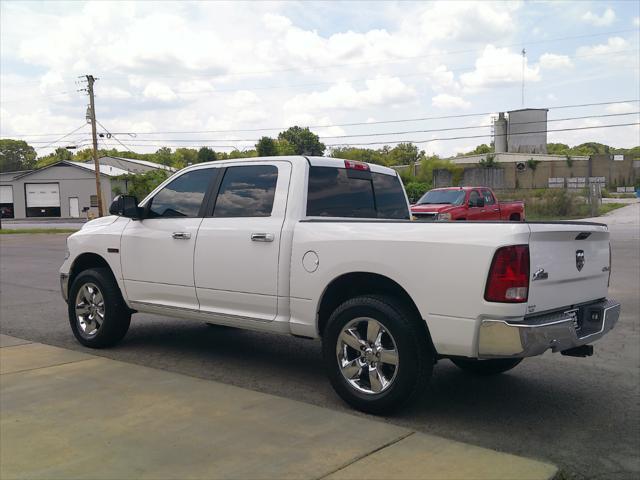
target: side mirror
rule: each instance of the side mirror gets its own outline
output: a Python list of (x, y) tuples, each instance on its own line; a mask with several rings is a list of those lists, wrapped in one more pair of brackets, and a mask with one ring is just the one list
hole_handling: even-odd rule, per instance
[(140, 219), (142, 218), (140, 206), (138, 208), (138, 201), (135, 196), (127, 195), (118, 195), (113, 200), (108, 211), (111, 214), (133, 219)]

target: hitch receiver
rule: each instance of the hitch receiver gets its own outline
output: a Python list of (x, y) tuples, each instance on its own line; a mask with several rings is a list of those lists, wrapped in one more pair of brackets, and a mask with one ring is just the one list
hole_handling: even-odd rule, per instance
[(562, 355), (574, 357), (587, 357), (593, 355), (593, 345), (583, 345), (565, 350), (560, 352)]

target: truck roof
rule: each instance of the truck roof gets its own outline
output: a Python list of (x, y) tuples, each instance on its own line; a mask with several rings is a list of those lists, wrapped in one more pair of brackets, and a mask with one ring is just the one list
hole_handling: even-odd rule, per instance
[(467, 191), (480, 188), (481, 189), (492, 189), (489, 187), (478, 185), (476, 186), (472, 186), (452, 187), (443, 187), (431, 189), (431, 191), (436, 190), (458, 190)]
[[(214, 165), (220, 165), (229, 163), (246, 162), (248, 163), (260, 161), (266, 161), (285, 160), (293, 163), (302, 162), (307, 162), (312, 166), (319, 166), (345, 168), (344, 159), (330, 157), (308, 156), (297, 155), (299, 156), (280, 156), (258, 157), (254, 157), (220, 160), (196, 164), (191, 166)], [(371, 171), (377, 173), (381, 173), (389, 175), (397, 176), (397, 173), (394, 169), (375, 164), (364, 162), (359, 163), (367, 163)]]

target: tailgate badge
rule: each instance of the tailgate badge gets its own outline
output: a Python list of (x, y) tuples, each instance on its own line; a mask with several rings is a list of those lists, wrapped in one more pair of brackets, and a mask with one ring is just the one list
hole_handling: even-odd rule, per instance
[(582, 250), (577, 250), (576, 253), (576, 267), (578, 271), (581, 271), (584, 266), (585, 262), (585, 258), (584, 251)]
[(540, 280), (544, 280), (548, 278), (548, 273), (543, 269), (545, 268), (539, 268), (534, 272), (532, 277), (532, 281)]

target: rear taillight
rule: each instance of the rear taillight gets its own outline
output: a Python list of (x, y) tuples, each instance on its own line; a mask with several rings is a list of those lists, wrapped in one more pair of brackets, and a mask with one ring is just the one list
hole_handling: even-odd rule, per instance
[(528, 298), (529, 276), (529, 250), (528, 245), (516, 245), (499, 248), (495, 254), (491, 266), (485, 290), (485, 300), (492, 302), (511, 303), (517, 303), (526, 302)]

